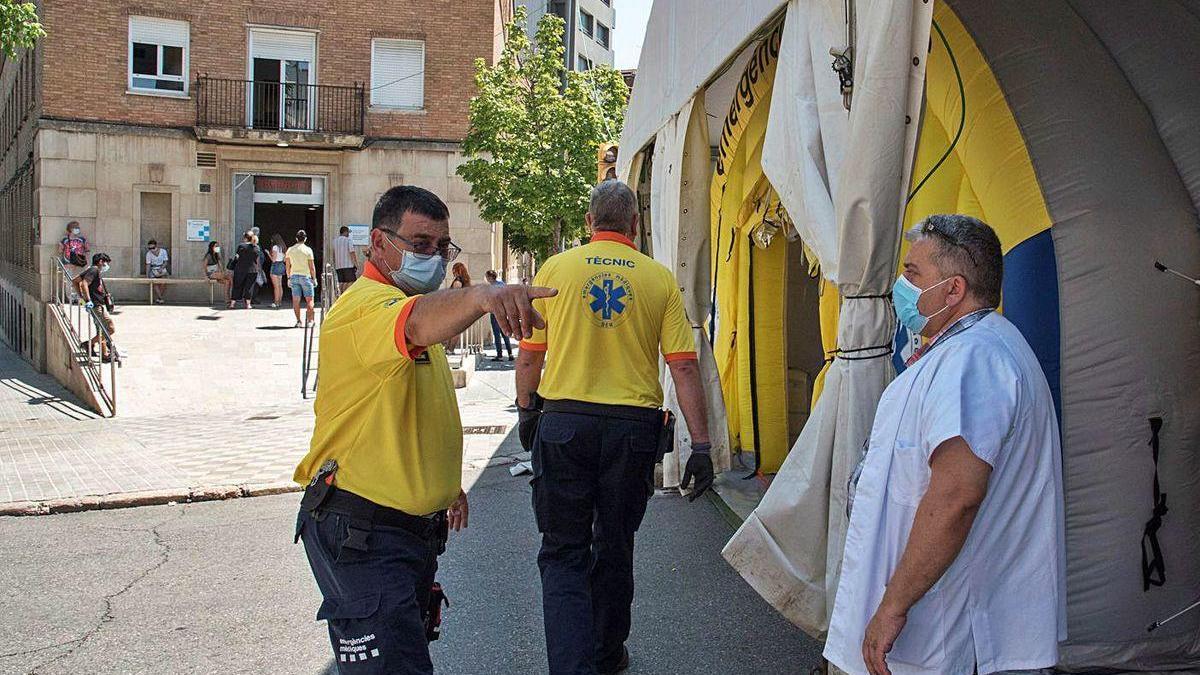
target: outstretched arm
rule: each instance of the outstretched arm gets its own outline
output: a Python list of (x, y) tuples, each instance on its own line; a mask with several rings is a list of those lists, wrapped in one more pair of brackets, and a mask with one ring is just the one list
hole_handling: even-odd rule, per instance
[(420, 297), (415, 303), (411, 313), (405, 324), (405, 337), (413, 345), (426, 346), (440, 343), (459, 334), (484, 314), (494, 314), (503, 332), (512, 337), (530, 337), (534, 329), (545, 327), (544, 318), (532, 307), (532, 299), (553, 297), (558, 292), (552, 288), (521, 286), (484, 286), (440, 290)]

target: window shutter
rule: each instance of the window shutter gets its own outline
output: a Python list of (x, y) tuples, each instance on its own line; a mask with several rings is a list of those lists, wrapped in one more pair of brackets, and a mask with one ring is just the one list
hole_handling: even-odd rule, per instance
[(254, 30), (252, 34), (252, 58), (305, 61), (311, 64), (315, 59), (315, 34), (296, 31), (280, 31)]
[(415, 40), (374, 39), (372, 44), (371, 105), (419, 109), (424, 106), (424, 42)]
[(130, 16), (130, 41), (135, 42), (178, 47), (187, 49), (189, 40), (189, 24), (185, 21), (136, 16)]

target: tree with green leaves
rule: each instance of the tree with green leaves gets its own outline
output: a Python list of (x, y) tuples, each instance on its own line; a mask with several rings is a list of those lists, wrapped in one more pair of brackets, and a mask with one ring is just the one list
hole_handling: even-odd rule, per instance
[(0, 0), (0, 47), (7, 59), (16, 59), (19, 49), (28, 49), (33, 47), (39, 39), (46, 35), (37, 15), (37, 8), (33, 3), (25, 2), (15, 2), (11, 0)]
[(462, 146), (468, 158), (457, 171), (467, 182), (485, 220), (503, 223), (506, 243), (515, 251), (532, 253), (540, 259), (562, 250), (564, 244), (583, 237), (590, 190), (596, 182), (597, 153), (601, 144), (618, 140), (629, 92), (619, 72), (607, 66), (581, 72), (568, 71), (564, 64), (563, 19), (547, 12), (538, 23), (535, 39), (531, 42), (526, 33), (526, 10), (520, 7), (507, 27), (507, 40), (497, 64), (489, 67), (483, 59), (476, 60), (477, 93), (470, 105), (470, 129)]

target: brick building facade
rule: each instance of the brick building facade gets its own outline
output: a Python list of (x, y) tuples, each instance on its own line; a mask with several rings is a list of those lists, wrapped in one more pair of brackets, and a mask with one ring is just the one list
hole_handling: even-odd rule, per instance
[[(42, 0), (39, 10), (48, 35), (35, 49), (4, 63), (0, 75), (0, 306), (0, 338), (44, 368), (45, 350), (39, 345), (58, 245), (67, 222), (78, 220), (93, 249), (113, 256), (112, 277), (142, 277), (145, 241), (152, 236), (169, 249), (174, 277), (201, 278), (207, 241), (216, 239), (228, 251), (250, 225), (289, 239), (296, 229), (306, 229), (319, 256), (325, 258), (340, 225), (369, 224), (375, 199), (392, 184), (408, 183), (430, 188), (450, 204), (452, 234), (472, 272), (503, 266), (505, 257), (499, 228), (482, 220), (465, 184), (454, 173), (462, 158), (459, 143), (466, 133), (476, 59), (495, 60), (511, 0), (375, 0), (302, 6), (276, 0), (231, 0), (227, 2)], [(207, 299), (208, 288), (180, 286), (169, 291), (178, 299)], [(140, 300), (146, 288), (112, 283), (121, 299)]]

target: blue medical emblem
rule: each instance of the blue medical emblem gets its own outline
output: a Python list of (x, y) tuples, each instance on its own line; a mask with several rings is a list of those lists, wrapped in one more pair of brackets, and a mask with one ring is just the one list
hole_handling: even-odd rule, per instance
[(621, 323), (633, 298), (633, 290), (628, 280), (620, 275), (606, 272), (593, 277), (585, 283), (582, 298), (592, 315), (593, 322), (602, 327), (611, 327)]

